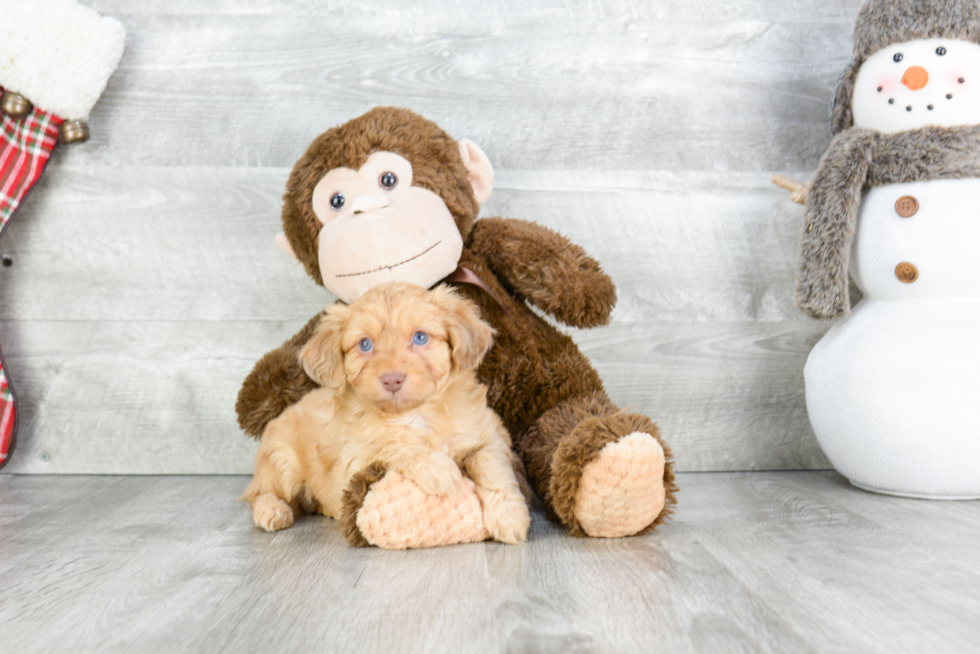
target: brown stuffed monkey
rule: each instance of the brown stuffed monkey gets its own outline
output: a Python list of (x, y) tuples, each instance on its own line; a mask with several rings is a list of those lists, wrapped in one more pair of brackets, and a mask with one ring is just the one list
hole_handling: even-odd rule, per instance
[[(497, 331), (493, 346), (478, 370), (479, 380), (488, 387), (488, 400), (512, 434), (514, 448), (533, 487), (551, 514), (577, 536), (617, 537), (643, 533), (662, 523), (674, 506), (676, 493), (670, 449), (660, 440), (658, 428), (648, 417), (619, 410), (608, 398), (598, 375), (572, 340), (530, 310), (528, 302), (567, 325), (584, 328), (607, 324), (615, 299), (614, 285), (595, 260), (566, 238), (533, 222), (500, 218), (477, 219), (480, 204), (491, 196), (494, 172), (484, 152), (465, 139), (457, 143), (434, 123), (404, 109), (380, 107), (320, 135), (296, 164), (288, 181), (282, 216), (284, 232), (276, 241), (299, 261), (314, 280), (348, 303), (375, 284), (397, 278), (430, 287), (441, 281), (451, 283), (479, 306), (483, 316)], [(407, 480), (381, 488), (386, 472), (374, 465), (353, 480), (341, 524), (351, 544), (408, 547), (486, 539), (482, 524), (461, 537), (451, 505), (422, 516), (406, 508), (419, 491)], [(304, 371), (297, 355), (313, 332), (318, 315), (290, 340), (261, 359), (244, 382), (236, 407), (241, 427), (248, 434), (259, 438), (268, 423), (317, 385)]]

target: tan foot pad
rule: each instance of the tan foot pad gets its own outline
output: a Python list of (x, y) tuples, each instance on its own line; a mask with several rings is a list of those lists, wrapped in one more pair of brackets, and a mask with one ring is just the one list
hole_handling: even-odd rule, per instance
[(453, 501), (445, 496), (426, 495), (415, 485), (396, 472), (389, 471), (385, 477), (372, 485), (357, 513), (356, 523), (364, 538), (371, 544), (384, 549), (399, 549), (420, 548), (483, 541), (490, 537), (483, 521), (481, 505), (475, 491), (475, 483), (464, 477), (463, 484)]
[(636, 534), (655, 520), (664, 508), (665, 492), (663, 480), (665, 461), (663, 449), (657, 440), (645, 432), (634, 432), (617, 441), (608, 443), (600, 451), (598, 457), (585, 466), (575, 498), (575, 516), (587, 534), (594, 537), (620, 537)]

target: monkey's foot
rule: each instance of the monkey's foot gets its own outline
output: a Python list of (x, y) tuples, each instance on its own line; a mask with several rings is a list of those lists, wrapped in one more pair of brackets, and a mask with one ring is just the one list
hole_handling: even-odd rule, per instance
[(491, 537), (484, 524), (481, 505), (472, 480), (464, 478), (454, 498), (426, 494), (419, 487), (395, 471), (387, 471), (379, 464), (373, 464), (368, 469), (354, 476), (345, 492), (341, 520), (342, 530), (349, 543), (356, 546), (372, 545), (385, 549), (412, 549), (483, 541)]
[(634, 535), (653, 523), (664, 509), (666, 499), (664, 481), (665, 454), (661, 446), (649, 433), (634, 432), (617, 441), (606, 444), (599, 452), (598, 456), (584, 468), (575, 499), (575, 514), (585, 533), (595, 537), (616, 537)]
[(592, 417), (580, 422), (560, 444), (552, 462), (551, 494), (557, 515), (575, 536), (620, 537), (644, 533), (664, 521), (675, 503), (672, 465), (669, 451), (659, 439), (659, 431), (649, 418), (636, 414), (618, 413), (603, 417)]

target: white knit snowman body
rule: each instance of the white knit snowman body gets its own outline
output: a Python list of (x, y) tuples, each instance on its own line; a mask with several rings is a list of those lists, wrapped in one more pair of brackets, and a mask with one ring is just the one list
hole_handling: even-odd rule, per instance
[[(805, 367), (806, 397), (811, 423), (822, 448), (836, 468), (858, 487), (891, 494), (952, 499), (980, 497), (980, 269), (980, 178), (956, 178), (881, 185), (863, 192), (849, 259), (849, 272), (864, 296), (848, 316), (838, 321), (812, 350)], [(852, 105), (854, 127), (892, 134), (928, 126), (949, 127), (980, 125), (980, 44), (955, 39), (931, 38), (891, 44), (866, 58), (855, 80)], [(916, 165), (913, 160), (893, 165)]]

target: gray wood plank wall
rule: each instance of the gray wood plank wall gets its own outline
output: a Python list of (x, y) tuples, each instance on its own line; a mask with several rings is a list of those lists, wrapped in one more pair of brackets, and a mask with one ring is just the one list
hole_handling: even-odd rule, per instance
[(793, 307), (792, 292), (801, 210), (767, 180), (775, 172), (808, 178), (829, 142), (828, 105), (837, 76), (849, 59), (853, 22), (861, 0), (688, 0), (536, 0), (532, 2), (225, 0), (84, 0), (90, 7), (119, 18), (128, 30), (127, 52), (91, 118), (92, 141), (60, 151), (0, 244), (15, 264), (0, 270), (0, 339), (22, 408), (18, 449), (5, 471), (25, 473), (250, 473), (254, 446), (237, 429), (233, 406), (242, 379), (262, 354), (281, 343), (331, 298), (273, 246), (284, 183), (293, 162), (318, 133), (380, 104), (407, 106), (483, 146), (497, 168), (498, 185), (482, 213), (531, 219), (559, 230), (594, 254), (618, 284), (620, 299), (611, 327), (572, 333), (600, 371), (614, 400), (650, 415), (659, 423), (682, 471), (828, 468), (807, 422), (801, 373), (808, 351), (829, 326), (806, 319)]

